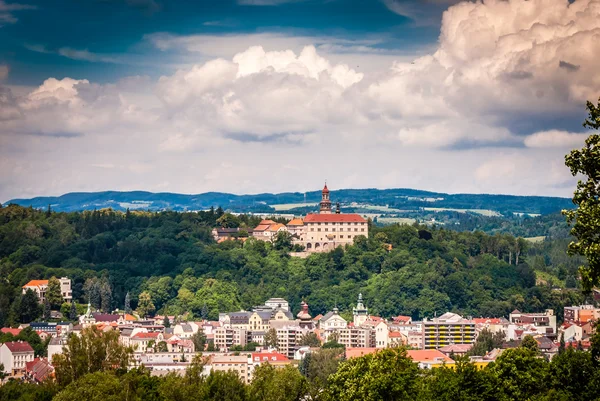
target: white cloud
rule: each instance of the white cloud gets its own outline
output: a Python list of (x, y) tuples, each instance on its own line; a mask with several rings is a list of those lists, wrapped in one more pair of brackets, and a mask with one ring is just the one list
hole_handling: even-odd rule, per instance
[(527, 147), (534, 148), (551, 148), (570, 149), (583, 146), (588, 135), (585, 133), (574, 133), (556, 130), (552, 130), (548, 131), (544, 131), (535, 133), (525, 138), (524, 143)]
[(33, 10), (37, 8), (36, 6), (27, 4), (19, 3), (8, 3), (4, 0), (0, 0), (0, 27), (2, 27), (2, 24), (13, 24), (17, 22), (18, 18), (14, 14), (15, 11), (29, 10)]

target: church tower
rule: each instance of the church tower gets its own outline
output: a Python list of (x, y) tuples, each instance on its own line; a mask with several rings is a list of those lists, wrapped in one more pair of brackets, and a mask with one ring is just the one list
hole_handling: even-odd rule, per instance
[(353, 320), (355, 327), (358, 327), (364, 323), (368, 318), (368, 309), (364, 306), (363, 302), (362, 295), (363, 294), (359, 293), (358, 300), (356, 308), (353, 308)]
[(331, 214), (331, 203), (329, 190), (327, 186), (327, 184), (326, 183), (322, 191), (322, 199), (320, 203), (320, 214)]

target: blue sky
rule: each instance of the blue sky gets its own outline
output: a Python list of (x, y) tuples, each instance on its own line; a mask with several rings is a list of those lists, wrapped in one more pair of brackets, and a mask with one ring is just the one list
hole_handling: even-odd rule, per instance
[[(231, 0), (200, 0), (196, 1), (176, 0), (56, 0), (50, 1), (27, 1), (30, 8), (10, 12), (18, 21), (4, 25), (0, 31), (0, 62), (7, 63), (14, 67), (7, 83), (23, 85), (39, 84), (49, 76), (60, 77), (84, 77), (99, 82), (109, 82), (124, 76), (140, 74), (158, 76), (172, 71), (176, 63), (190, 61), (179, 55), (174, 55), (166, 61), (160, 51), (151, 45), (146, 36), (157, 33), (169, 33), (175, 35), (209, 34), (214, 35), (273, 33), (295, 36), (328, 36), (355, 41), (375, 37), (378, 42), (371, 47), (389, 51), (399, 50), (413, 51), (436, 42), (439, 34), (439, 21), (421, 25), (407, 17), (394, 13), (383, 1), (343, 0), (319, 1), (267, 1), (247, 2)], [(86, 51), (114, 61), (96, 62), (73, 59), (56, 53), (65, 48), (75, 51)], [(418, 5), (428, 14), (441, 14), (442, 7), (423, 4)]]
[(564, 154), (582, 145), (588, 133), (580, 126), (586, 115), (584, 102), (600, 98), (600, 0), (371, 0), (167, 0), (0, 0), (0, 203), (12, 198), (62, 194), (71, 191), (140, 190), (197, 193), (212, 191), (247, 193), (314, 190), (327, 178), (332, 188), (403, 187), (454, 193), (496, 193), (571, 196), (576, 181), (564, 165)]

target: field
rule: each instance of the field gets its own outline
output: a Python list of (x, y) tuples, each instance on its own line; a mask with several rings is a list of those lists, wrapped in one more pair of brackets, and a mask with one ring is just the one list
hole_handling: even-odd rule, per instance
[(416, 221), (415, 219), (409, 218), (389, 217), (378, 217), (378, 222), (382, 224), (397, 224), (395, 223), (411, 225), (415, 223)]
[(489, 217), (500, 216), (501, 216), (501, 214), (497, 212), (492, 210), (482, 209), (463, 209), (443, 208), (424, 208), (424, 210), (438, 212), (449, 211), (461, 213), (465, 213), (469, 212), (478, 214)]
[(536, 236), (538, 237), (533, 237), (523, 238), (526, 240), (533, 243), (538, 243), (544, 241), (546, 237), (544, 236)]
[(283, 204), (269, 205), (272, 207), (277, 211), (285, 211), (290, 210), (295, 208), (308, 207), (312, 207), (317, 205), (319, 204), (315, 202), (313, 203), (295, 203)]

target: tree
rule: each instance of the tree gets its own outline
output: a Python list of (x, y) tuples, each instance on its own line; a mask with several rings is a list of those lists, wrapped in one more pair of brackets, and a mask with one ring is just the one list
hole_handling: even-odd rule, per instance
[[(579, 150), (573, 150), (565, 158), (565, 163), (570, 169), (573, 176), (581, 175), (587, 177), (585, 181), (579, 179), (573, 198), (573, 203), (578, 207), (573, 210), (564, 210), (568, 223), (572, 224), (571, 233), (576, 239), (569, 244), (568, 250), (571, 255), (578, 254), (584, 256), (587, 260), (587, 265), (580, 265), (579, 270), (583, 289), (587, 292), (591, 291), (592, 287), (600, 283), (600, 237), (598, 233), (600, 229), (600, 135), (592, 134), (585, 140), (585, 147)], [(588, 101), (587, 106), (588, 116), (583, 125), (588, 128), (596, 130), (600, 129), (600, 98), (597, 106)]]
[(496, 387), (502, 396), (496, 399), (509, 400), (522, 401), (529, 400), (542, 393), (546, 388), (547, 364), (543, 358), (539, 358), (537, 352), (525, 347), (506, 350), (499, 356), (494, 364), (490, 366), (489, 372), (494, 380), (496, 380)]
[(132, 312), (132, 311), (130, 303), (130, 297), (129, 292), (127, 292), (125, 297), (124, 304), (124, 309), (125, 313), (131, 314)]
[(536, 340), (530, 335), (526, 335), (523, 339), (520, 346), (522, 348), (528, 349), (532, 351), (537, 353), (539, 350), (538, 344)]
[(308, 332), (302, 336), (299, 342), (299, 345), (304, 346), (315, 347), (319, 347), (321, 346), (321, 342), (316, 333), (312, 332)]
[(5, 373), (5, 369), (3, 364), (1, 362), (0, 364), (0, 384), (4, 379), (4, 378), (8, 377), (8, 373)]
[(279, 251), (287, 251), (291, 250), (292, 244), (292, 235), (287, 231), (280, 231), (282, 232), (278, 232), (273, 243), (274, 250), (275, 249)]
[(347, 401), (404, 400), (413, 400), (417, 398), (417, 383), (419, 371), (417, 366), (407, 354), (405, 348), (389, 348), (370, 355), (352, 359), (340, 364), (338, 371), (329, 377), (329, 384), (324, 395), (325, 400)]
[(485, 328), (480, 332), (473, 346), (469, 351), (468, 354), (474, 356), (483, 356), (492, 350), (496, 348), (501, 348), (505, 338), (505, 334), (501, 331), (494, 333)]
[(122, 346), (119, 341), (119, 332), (115, 330), (104, 332), (99, 331), (95, 326), (83, 329), (80, 335), (72, 335), (68, 338), (66, 346), (64, 346), (62, 354), (56, 354), (53, 359), (52, 363), (55, 368), (55, 375), (58, 385), (65, 386), (90, 373), (115, 370), (116, 369), (127, 369), (133, 354), (133, 350), (129, 347)]
[(23, 323), (29, 323), (36, 319), (41, 315), (41, 312), (38, 295), (31, 289), (27, 289), (27, 291), (22, 295), (19, 306), (19, 311), (20, 321)]
[(60, 281), (56, 277), (52, 276), (48, 281), (48, 285), (47, 290), (45, 295), (45, 299), (47, 299), (49, 303), (51, 308), (59, 308), (62, 304), (64, 302), (62, 294)]
[(277, 348), (278, 346), (277, 332), (274, 328), (270, 328), (266, 333), (264, 339), (264, 344), (266, 347), (273, 348)]
[(192, 338), (191, 338), (196, 352), (201, 352), (204, 350), (206, 343), (206, 336), (202, 327), (199, 327), (198, 331), (197, 332), (193, 334)]
[(72, 300), (70, 306), (69, 319), (73, 321), (76, 321), (78, 317), (78, 314), (76, 305), (74, 300)]
[(168, 347), (166, 342), (165, 341), (161, 341), (156, 344), (156, 351), (159, 352), (168, 352)]
[(308, 388), (306, 378), (302, 376), (297, 368), (289, 365), (282, 369), (277, 369), (268, 363), (263, 363), (256, 368), (253, 374), (252, 384), (248, 389), (249, 399), (252, 401), (298, 401), (305, 398)]
[(139, 295), (138, 300), (138, 314), (143, 317), (145, 317), (152, 313), (155, 309), (155, 307), (152, 301), (150, 294), (147, 292), (143, 292)]
[(78, 380), (69, 384), (53, 399), (56, 401), (78, 401), (82, 400), (91, 401), (115, 401), (123, 399), (122, 396), (123, 388), (118, 378), (113, 373), (98, 371), (93, 373), (85, 375)]
[(204, 321), (205, 320), (208, 318), (209, 312), (208, 307), (206, 302), (204, 302), (201, 311), (201, 317)]
[(565, 346), (564, 333), (565, 332), (561, 333), (559, 346), (558, 353), (560, 354), (564, 352), (565, 350)]
[(165, 314), (165, 316), (163, 322), (163, 326), (166, 328), (170, 328), (171, 324), (170, 323), (169, 317), (166, 315), (166, 311)]
[(45, 321), (49, 321), (51, 317), (51, 311), (50, 304), (47, 298), (45, 298), (43, 304), (43, 318)]
[(233, 371), (224, 372), (218, 371), (212, 371), (205, 381), (207, 395), (206, 400), (235, 401), (246, 401), (246, 391), (244, 383), (240, 379), (239, 375)]
[(99, 282), (97, 278), (89, 278), (85, 281), (83, 289), (85, 294), (88, 301), (95, 310), (101, 309), (101, 297), (100, 286)]
[(109, 313), (112, 309), (112, 290), (109, 282), (106, 278), (101, 281), (100, 288), (99, 287), (101, 302), (101, 308), (103, 312)]

